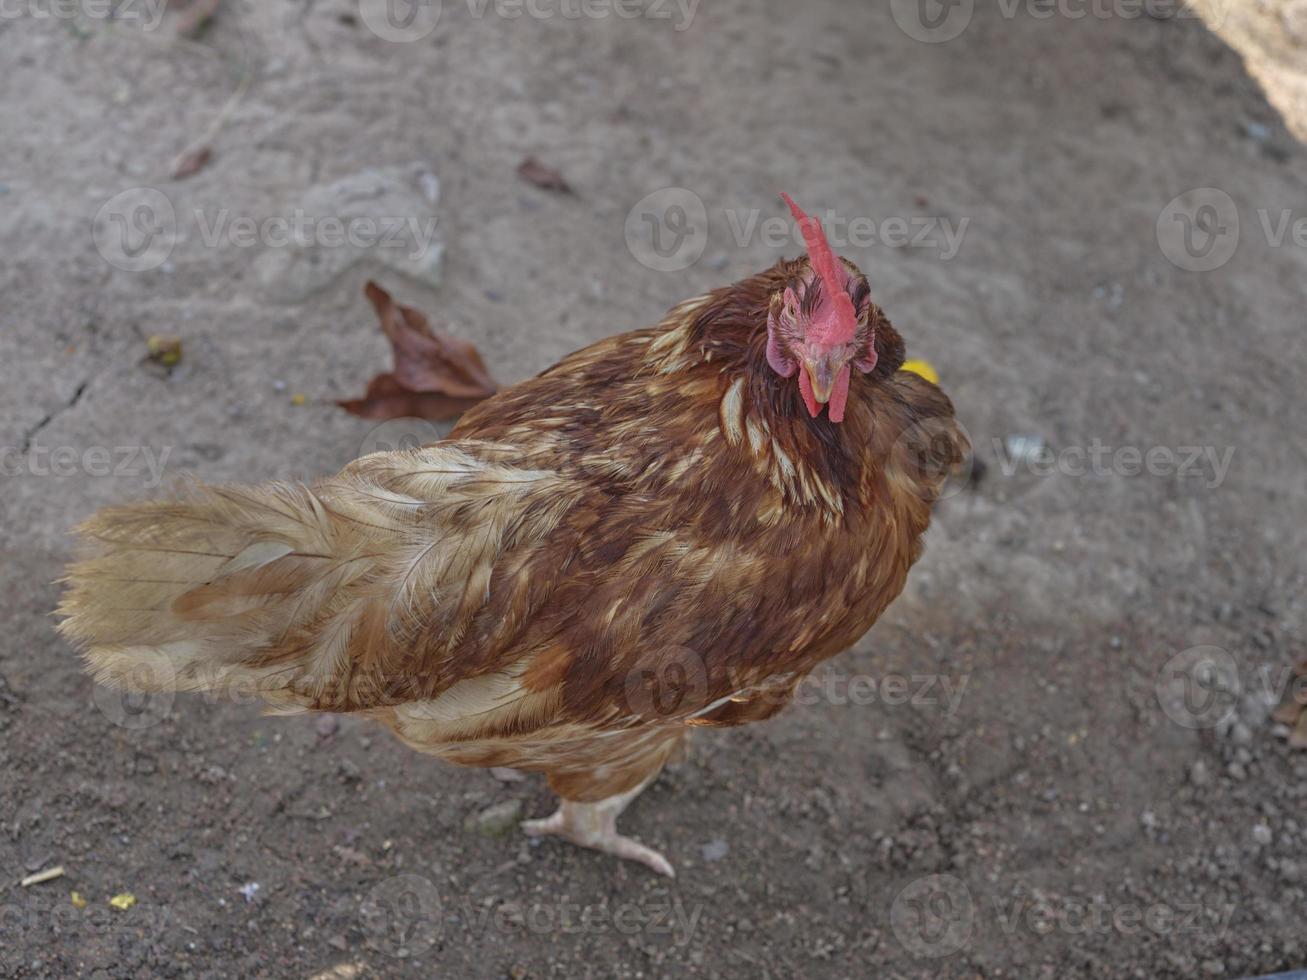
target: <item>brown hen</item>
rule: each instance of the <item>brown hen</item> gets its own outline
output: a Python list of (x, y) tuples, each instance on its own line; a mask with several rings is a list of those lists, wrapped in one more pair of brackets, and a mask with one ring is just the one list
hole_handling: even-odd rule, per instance
[(815, 665), (854, 644), (899, 593), (917, 557), (939, 487), (967, 450), (946, 395), (916, 374), (900, 372), (904, 347), (852, 263), (835, 259), (818, 224), (792, 204), (810, 254), (676, 306), (659, 325), (603, 340), (469, 410), (447, 440), (418, 450), (368, 455), (316, 485), (196, 486), (168, 500), (108, 508), (79, 527), (89, 554), (69, 570), (61, 630), (81, 647), (97, 681), (134, 689), (255, 693), (281, 712), (351, 712), (381, 721), (412, 747), (456, 763), (543, 771), (562, 802), (555, 816), (523, 825), (673, 873), (663, 855), (616, 832), (617, 813), (657, 774), (692, 728), (737, 725), (774, 715)]

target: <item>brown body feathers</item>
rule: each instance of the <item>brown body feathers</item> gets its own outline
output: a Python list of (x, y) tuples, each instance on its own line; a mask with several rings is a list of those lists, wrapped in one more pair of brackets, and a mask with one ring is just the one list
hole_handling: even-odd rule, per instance
[(903, 343), (875, 306), (878, 364), (870, 374), (854, 374), (843, 423), (808, 415), (797, 390), (766, 366), (768, 303), (803, 259), (678, 305), (659, 326), (603, 340), (469, 410), (447, 441), (422, 449), (362, 457), (336, 476), (311, 486), (197, 487), (171, 500), (106, 509), (80, 527), (91, 553), (70, 570), (61, 629), (81, 646), (98, 681), (137, 688), (257, 693), (279, 710), (354, 711), (375, 717), (412, 745), (456, 762), (543, 770), (564, 798), (593, 801), (629, 789), (657, 770), (691, 726), (738, 724), (773, 714), (814, 665), (852, 645), (899, 592), (917, 556), (939, 486), (967, 449), (943, 392), (915, 374), (899, 372)]

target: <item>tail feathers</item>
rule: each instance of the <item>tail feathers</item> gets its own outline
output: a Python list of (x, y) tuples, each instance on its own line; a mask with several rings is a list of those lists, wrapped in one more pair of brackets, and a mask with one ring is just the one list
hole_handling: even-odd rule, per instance
[[(253, 693), (282, 709), (350, 710), (431, 698), (472, 671), (490, 671), (490, 660), (469, 655), (463, 641), (490, 593), (492, 574), (505, 551), (545, 538), (586, 492), (586, 486), (551, 471), (523, 470), (498, 460), (509, 450), (486, 442), (362, 456), (337, 476), (310, 487), (288, 484), (245, 487), (192, 486), (172, 499), (105, 509), (78, 528), (88, 554), (69, 569), (60, 630), (83, 650), (91, 673), (103, 683), (134, 689)], [(501, 643), (521, 624), (507, 615), (499, 624)]]
[(98, 682), (138, 690), (253, 692), (286, 709), (324, 698), (341, 665), (303, 657), (322, 640), (308, 637), (373, 567), (348, 523), (334, 520), (316, 494), (308, 487), (279, 484), (257, 488), (191, 487), (179, 499), (107, 508), (76, 529), (91, 553), (67, 572), (68, 588), (59, 607), (61, 632), (84, 650), (89, 669)]

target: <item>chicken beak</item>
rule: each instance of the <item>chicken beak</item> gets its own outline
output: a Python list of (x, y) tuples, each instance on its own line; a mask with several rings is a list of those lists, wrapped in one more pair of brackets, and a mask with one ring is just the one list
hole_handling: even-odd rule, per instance
[(837, 365), (830, 356), (822, 356), (817, 359), (804, 359), (804, 368), (808, 375), (813, 395), (817, 403), (824, 404), (829, 402), (836, 378), (842, 365)]

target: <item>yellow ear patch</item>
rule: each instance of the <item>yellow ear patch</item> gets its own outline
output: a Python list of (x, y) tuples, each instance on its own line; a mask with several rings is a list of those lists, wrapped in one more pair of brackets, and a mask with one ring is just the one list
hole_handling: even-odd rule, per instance
[(917, 374), (934, 384), (939, 384), (939, 377), (935, 368), (927, 361), (923, 359), (908, 359), (902, 365), (900, 370), (912, 372)]

